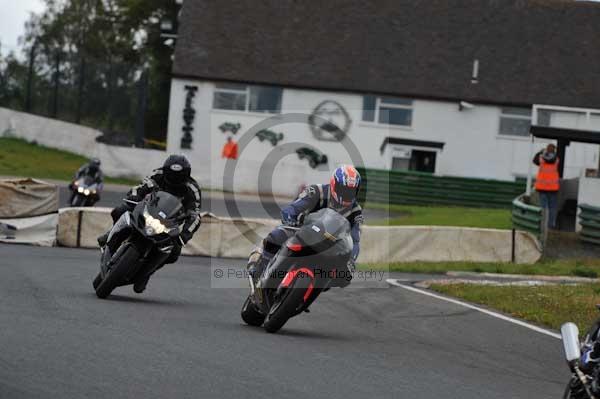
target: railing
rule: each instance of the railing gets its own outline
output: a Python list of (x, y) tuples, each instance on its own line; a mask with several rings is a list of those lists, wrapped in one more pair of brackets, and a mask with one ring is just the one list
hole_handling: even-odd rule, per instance
[(600, 245), (600, 208), (584, 204), (580, 204), (579, 207), (581, 211), (579, 215), (580, 223), (582, 227), (580, 234), (580, 239), (585, 242), (591, 244)]
[(536, 236), (540, 244), (542, 250), (545, 244), (547, 233), (547, 225), (546, 212), (540, 207), (534, 205), (528, 204), (528, 197), (523, 194), (513, 200), (512, 205), (512, 218), (513, 230), (521, 230), (529, 232)]
[(469, 178), (435, 176), (428, 173), (401, 171), (394, 171), (359, 168), (363, 181), (363, 188), (359, 200), (373, 202), (390, 204), (429, 205), (443, 205), (473, 207), (509, 208), (514, 198), (525, 191), (525, 183)]

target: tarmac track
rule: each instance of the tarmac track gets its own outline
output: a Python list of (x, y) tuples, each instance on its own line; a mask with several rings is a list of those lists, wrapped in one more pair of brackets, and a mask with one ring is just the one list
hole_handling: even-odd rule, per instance
[(136, 296), (129, 287), (118, 288), (108, 300), (98, 300), (90, 285), (98, 267), (99, 252), (94, 250), (47, 248), (0, 244), (0, 398), (307, 398), (528, 398), (559, 398), (569, 376), (559, 340), (462, 307), (385, 284), (355, 282), (348, 289), (334, 289), (322, 295), (311, 307), (311, 312), (292, 319), (276, 336), (243, 324), (239, 313), (247, 288), (213, 288), (220, 282), (212, 277), (217, 269), (229, 274), (244, 265), (241, 260), (182, 257), (177, 264), (167, 266), (154, 276), (144, 294)]

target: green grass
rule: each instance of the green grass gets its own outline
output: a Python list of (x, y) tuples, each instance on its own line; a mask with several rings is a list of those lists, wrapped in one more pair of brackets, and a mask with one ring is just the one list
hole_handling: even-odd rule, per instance
[(588, 277), (596, 277), (600, 276), (600, 258), (589, 258), (591, 259), (546, 260), (533, 264), (491, 263), (457, 262), (418, 262), (396, 263), (362, 264), (358, 267), (367, 270), (387, 270), (396, 272), (441, 274), (451, 271), (483, 272), (507, 274), (550, 275), (554, 275)]
[(450, 226), (504, 229), (512, 229), (511, 216), (511, 211), (507, 209), (485, 208), (473, 208), (442, 206), (435, 206), (389, 205), (366, 203), (365, 208), (388, 210), (391, 213), (399, 213), (400, 216), (387, 219), (377, 220), (368, 224), (397, 226), (400, 225), (427, 225)]
[(470, 284), (453, 284), (451, 285), (431, 285), (431, 289), (447, 295), (460, 298), (470, 302), (484, 305), (525, 320), (557, 329), (565, 322), (572, 321), (576, 323), (582, 333), (587, 330), (600, 314), (594, 306), (600, 302), (600, 284), (564, 285), (553, 285), (529, 287), (513, 286), (486, 286)]
[[(75, 173), (81, 165), (87, 162), (87, 158), (68, 152), (49, 148), (35, 144), (29, 143), (24, 140), (13, 138), (4, 138), (0, 137), (0, 175), (9, 176), (29, 177), (67, 181), (71, 181)], [(112, 183), (130, 185), (138, 184), (138, 180), (123, 178), (113, 178), (106, 176), (105, 183)]]

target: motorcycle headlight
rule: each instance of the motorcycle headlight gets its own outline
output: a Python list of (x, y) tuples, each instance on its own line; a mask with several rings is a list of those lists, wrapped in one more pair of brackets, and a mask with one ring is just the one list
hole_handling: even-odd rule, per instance
[(77, 190), (79, 193), (83, 193), (84, 191), (85, 190), (81, 187), (78, 187)]
[(146, 224), (145, 230), (148, 235), (155, 235), (165, 233), (167, 233), (171, 230), (165, 226), (158, 218), (154, 218), (146, 209), (143, 214), (145, 221), (145, 226)]
[(90, 190), (89, 189), (85, 189), (84, 191), (84, 195), (88, 196), (90, 194)]

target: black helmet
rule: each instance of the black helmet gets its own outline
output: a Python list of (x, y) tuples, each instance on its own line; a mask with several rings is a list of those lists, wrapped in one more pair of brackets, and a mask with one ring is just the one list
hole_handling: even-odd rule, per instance
[(90, 169), (94, 170), (98, 170), (100, 168), (101, 164), (101, 163), (100, 159), (96, 158), (92, 158), (89, 163), (89, 165)]
[(170, 155), (164, 163), (162, 168), (166, 183), (170, 185), (177, 186), (185, 184), (191, 174), (191, 166), (189, 162), (185, 156), (181, 155)]

